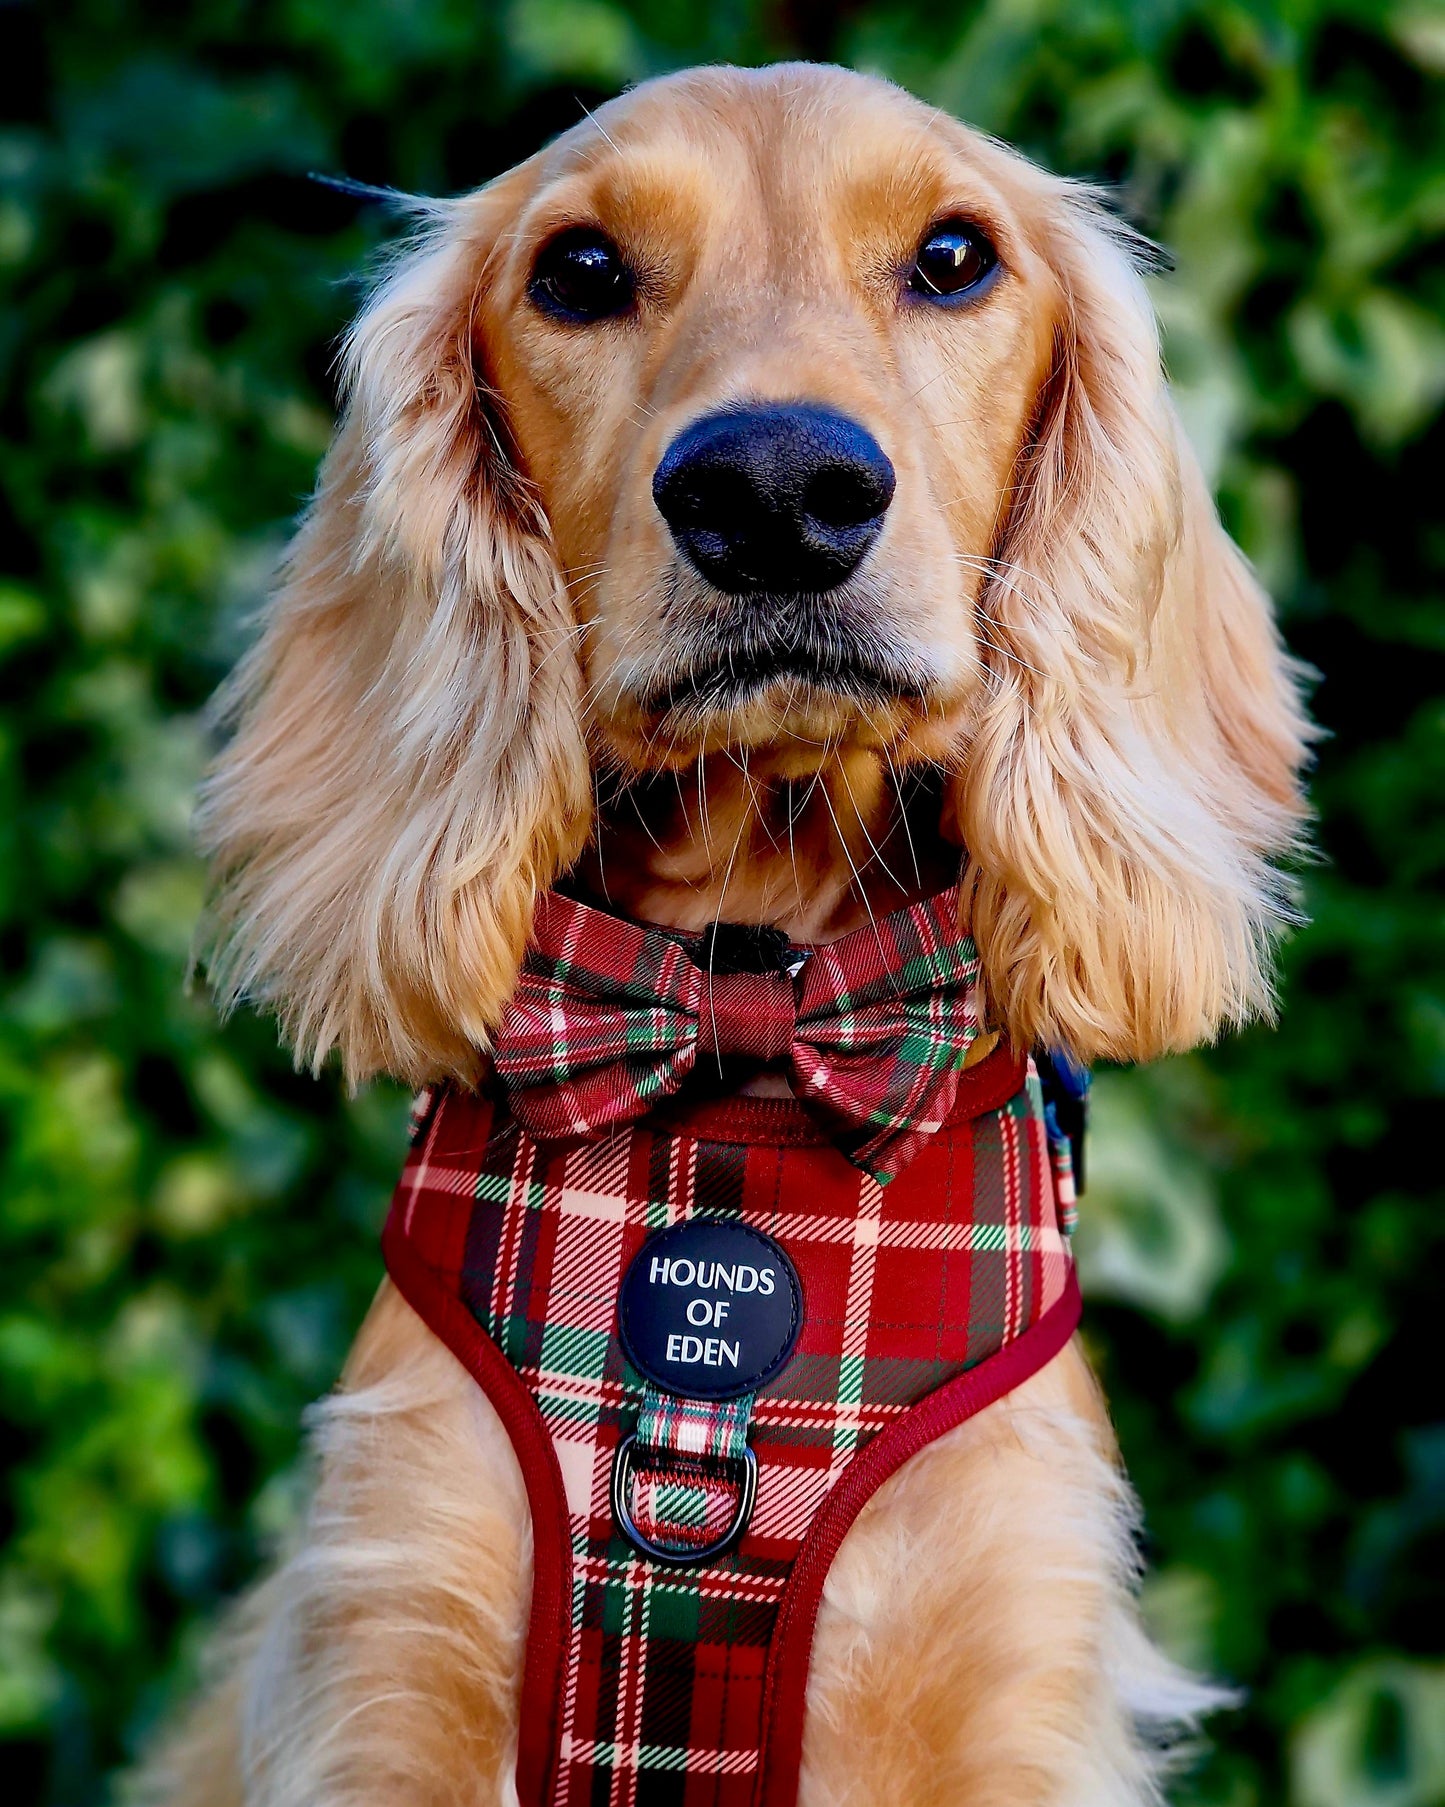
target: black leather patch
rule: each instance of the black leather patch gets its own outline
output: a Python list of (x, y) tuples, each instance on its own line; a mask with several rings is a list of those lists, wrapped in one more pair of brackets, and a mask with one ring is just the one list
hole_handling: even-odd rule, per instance
[(764, 1233), (735, 1220), (701, 1216), (656, 1233), (642, 1246), (623, 1279), (619, 1304), (620, 1333), (625, 1354), (645, 1379), (667, 1392), (685, 1398), (726, 1401), (754, 1390), (779, 1373), (793, 1351), (802, 1323), (802, 1291), (795, 1267), (779, 1244)]

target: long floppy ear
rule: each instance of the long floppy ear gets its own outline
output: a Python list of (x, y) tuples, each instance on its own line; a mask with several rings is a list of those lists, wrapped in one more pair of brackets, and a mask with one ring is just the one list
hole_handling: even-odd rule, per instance
[(1061, 299), (1053, 368), (1018, 472), (1015, 499), (981, 609), (988, 688), (952, 797), (968, 856), (974, 925), (995, 1010), (1016, 1042), (1061, 1044), (1084, 1058), (1140, 1059), (1191, 1046), (1271, 1005), (1269, 958), (1276, 931), (1291, 917), (1288, 886), (1268, 859), (1296, 843), (1303, 809), (1297, 779), (1309, 734), (1265, 596), (1221, 525), (1164, 387), (1153, 311), (1135, 269), (1130, 238), (1087, 193), (1037, 177)]
[(243, 997), (274, 1007), (299, 1058), (317, 1065), (335, 1047), (354, 1082), (383, 1069), (411, 1081), (472, 1071), (512, 988), (537, 894), (577, 853), (589, 827), (590, 792), (569, 608), (540, 506), (507, 457), (507, 433), (475, 367), (473, 321), (489, 255), (512, 212), (507, 183), (432, 210), (426, 229), (371, 300), (348, 340), (346, 412), (260, 639), (222, 694), (235, 730), (204, 791), (199, 826), (217, 875), (209, 970), (225, 1004)]

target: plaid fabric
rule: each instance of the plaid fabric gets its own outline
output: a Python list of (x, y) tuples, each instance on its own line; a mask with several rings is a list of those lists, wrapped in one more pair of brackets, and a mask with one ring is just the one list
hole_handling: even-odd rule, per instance
[(1059, 1225), (1065, 1236), (1072, 1237), (1078, 1225), (1078, 1206), (1071, 1144), (1065, 1135), (1049, 1135), (1049, 1144)]
[[(942, 1384), (1006, 1349), (1066, 1292), (1070, 1254), (1059, 1227), (1038, 1078), (1030, 1069), (1024, 1088), (1000, 1109), (942, 1126), (886, 1189), (816, 1137), (805, 1113), (784, 1101), (752, 1101), (734, 1133), (701, 1107), (618, 1127), (585, 1143), (540, 1145), (499, 1100), (442, 1091), (409, 1155), (388, 1231), (499, 1346), (537, 1404), (561, 1474), (572, 1550), (570, 1635), (558, 1721), (552, 1801), (561, 1807), (746, 1807), (753, 1799), (764, 1713), (764, 1674), (780, 1598), (804, 1536), (859, 1450)], [(643, 1561), (615, 1528), (609, 1504), (617, 1444), (637, 1428), (674, 1458), (635, 1486), (631, 1506), (640, 1528), (706, 1545), (725, 1528), (736, 1503), (736, 1481), (708, 1458), (733, 1451), (742, 1421), (657, 1395), (625, 1361), (615, 1325), (621, 1278), (649, 1232), (701, 1213), (738, 1217), (781, 1242), (801, 1277), (805, 1318), (793, 1358), (753, 1399), (750, 1440), (759, 1465), (756, 1504), (743, 1540), (725, 1555), (687, 1570)]]
[(690, 1548), (701, 1552), (722, 1538), (735, 1521), (741, 1493), (720, 1471), (700, 1464), (670, 1463), (665, 1469), (639, 1472), (634, 1478), (631, 1505), (634, 1522), (643, 1535), (660, 1548), (685, 1555)]
[(745, 1444), (753, 1395), (722, 1402), (678, 1398), (649, 1385), (644, 1395), (637, 1422), (638, 1446), (684, 1459), (719, 1462), (738, 1459)]
[(654, 1102), (679, 1090), (703, 1052), (785, 1063), (796, 1095), (821, 1115), (842, 1152), (884, 1184), (903, 1168), (949, 1113), (967, 1048), (977, 1032), (977, 950), (960, 928), (957, 888), (809, 952), (798, 975), (712, 972), (696, 964), (676, 938), (550, 892), (540, 901), (524, 970), (492, 1051), (496, 1072), (509, 1091), (512, 1111), (533, 1135), (546, 1139), (588, 1135), (643, 1115)]
[(739, 1467), (746, 1449), (753, 1394), (725, 1402), (678, 1398), (648, 1384), (639, 1410), (632, 1460), (632, 1483), (628, 1505), (635, 1525), (652, 1544), (681, 1556), (705, 1549), (723, 1537), (735, 1521), (741, 1503), (742, 1479)]

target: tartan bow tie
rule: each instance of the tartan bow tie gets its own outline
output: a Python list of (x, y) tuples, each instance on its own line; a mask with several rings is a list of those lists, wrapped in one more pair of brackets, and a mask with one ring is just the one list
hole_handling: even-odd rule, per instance
[(539, 900), (528, 957), (492, 1050), (494, 1066), (517, 1120), (539, 1140), (587, 1135), (636, 1118), (681, 1087), (701, 1055), (750, 1057), (783, 1066), (796, 1096), (823, 1121), (841, 1153), (883, 1183), (894, 1177), (949, 1115), (965, 1053), (978, 1031), (975, 985), (980, 964), (973, 943), (959, 928), (956, 887), (830, 944), (798, 951), (798, 972), (709, 972), (669, 933), (614, 917), (553, 891)]

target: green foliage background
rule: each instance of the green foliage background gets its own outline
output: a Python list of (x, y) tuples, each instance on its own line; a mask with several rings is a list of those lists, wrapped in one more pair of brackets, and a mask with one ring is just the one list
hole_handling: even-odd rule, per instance
[(1445, 1802), (1445, 1423), (1441, 1423), (1440, 1095), (1445, 1083), (1445, 964), (1441, 935), (1445, 727), (1442, 472), (1445, 11), (1408, 0), (891, 0), (836, 9), (819, 0), (761, 10), (748, 0), (256, 0), (0, 3), (0, 408), (0, 693), (0, 1445), (9, 1475), (0, 1504), (0, 1731), (8, 1799), (94, 1803), (188, 1674), (202, 1626), (296, 1519), (301, 1408), (332, 1381), (379, 1272), (374, 1238), (401, 1147), (401, 1100), (294, 1077), (264, 1022), (220, 1024), (182, 979), (201, 890), (186, 823), (206, 740), (197, 711), (235, 652), (329, 432), (332, 346), (385, 221), (302, 178), (312, 167), (442, 193), (482, 181), (630, 80), (695, 60), (821, 53), (883, 71), (1058, 168), (1118, 183), (1125, 208), (1174, 252), (1178, 274), (1158, 286), (1174, 378), (1232, 526), (1278, 595), (1291, 644), (1318, 668), (1320, 864), (1304, 876), (1312, 922), (1286, 952), (1282, 1027), (1152, 1071), (1104, 1077), (1082, 1248), (1097, 1352), (1152, 1531), (1151, 1618), (1169, 1647), (1248, 1689), (1180, 1798), (1239, 1807), (1438, 1807)]

